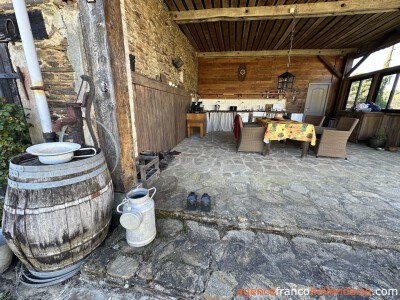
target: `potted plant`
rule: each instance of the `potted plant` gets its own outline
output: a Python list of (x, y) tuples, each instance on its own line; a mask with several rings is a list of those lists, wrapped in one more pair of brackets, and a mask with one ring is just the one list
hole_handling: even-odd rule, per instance
[(387, 136), (384, 128), (380, 128), (375, 135), (368, 140), (368, 146), (374, 148), (380, 148), (384, 146), (385, 146), (387, 140)]

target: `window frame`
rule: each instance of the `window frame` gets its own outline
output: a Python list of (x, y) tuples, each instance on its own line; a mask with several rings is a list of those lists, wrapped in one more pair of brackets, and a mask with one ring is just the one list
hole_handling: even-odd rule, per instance
[(398, 70), (382, 71), (378, 76), (376, 87), (373, 94), (373, 98), (375, 101), (377, 97), (379, 92), (379, 88), (381, 84), (383, 79), (385, 76), (396, 75), (389, 97), (389, 98), (386, 104), (386, 108), (382, 108), (381, 110), (383, 111), (392, 112), (396, 111), (396, 112), (400, 111), (400, 109), (392, 109), (388, 108), (390, 105), (393, 99), (395, 92), (396, 87), (400, 78), (400, 68), (396, 69)]
[[(346, 94), (345, 100), (343, 104), (343, 109), (346, 110), (349, 95), (352, 83), (356, 81), (361, 81), (370, 78), (372, 78), (370, 89), (367, 97), (366, 102), (371, 102), (375, 103), (375, 101), (379, 91), (379, 87), (384, 76), (400, 73), (400, 66), (396, 66), (389, 68), (383, 69), (376, 71), (357, 75), (347, 78), (348, 83), (346, 89)], [(400, 109), (388, 109), (388, 103), (385, 109), (381, 109), (382, 112), (386, 112), (399, 113)], [(399, 82), (400, 80), (400, 74), (399, 76)], [(393, 93), (393, 87), (392, 90)]]
[(357, 90), (356, 97), (355, 95), (355, 100), (353, 105), (355, 105), (359, 103), (357, 98), (358, 98), (361, 88), (362, 84), (362, 82), (366, 80), (371, 79), (371, 83), (369, 89), (367, 97), (364, 103), (368, 102), (371, 97), (370, 98), (372, 87), (373, 87), (374, 77), (372, 76), (364, 76), (361, 78), (349, 78), (349, 81), (346, 95), (345, 108), (346, 109), (348, 101), (350, 94), (351, 88), (353, 84), (353, 83), (358, 81), (359, 83)]

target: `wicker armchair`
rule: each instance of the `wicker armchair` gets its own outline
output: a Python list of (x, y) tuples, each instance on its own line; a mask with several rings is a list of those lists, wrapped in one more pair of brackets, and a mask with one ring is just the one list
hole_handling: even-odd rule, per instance
[(322, 128), (322, 133), (321, 138), (318, 142), (317, 146), (316, 157), (321, 156), (333, 157), (344, 158), (347, 160), (346, 146), (349, 137), (359, 121), (359, 119), (355, 118), (347, 118), (343, 117), (339, 119), (336, 128)]
[(315, 126), (322, 126), (325, 119), (325, 116), (307, 115), (306, 114), (304, 121), (302, 122), (306, 123), (311, 124)]
[(265, 143), (263, 142), (265, 131), (265, 127), (259, 125), (255, 123), (249, 123), (244, 126), (242, 121), (240, 117), (239, 136), (237, 143), (237, 152), (258, 152), (262, 154), (265, 148)]

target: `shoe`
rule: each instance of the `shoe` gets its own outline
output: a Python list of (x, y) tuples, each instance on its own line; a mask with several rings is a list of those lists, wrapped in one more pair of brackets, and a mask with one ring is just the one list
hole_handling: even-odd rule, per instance
[(186, 205), (187, 210), (196, 210), (197, 208), (197, 196), (194, 192), (190, 192), (187, 198), (187, 207)]
[(204, 193), (201, 198), (201, 204), (200, 202), (201, 208), (201, 210), (204, 211), (210, 211), (211, 207), (211, 200), (210, 196), (206, 193)]

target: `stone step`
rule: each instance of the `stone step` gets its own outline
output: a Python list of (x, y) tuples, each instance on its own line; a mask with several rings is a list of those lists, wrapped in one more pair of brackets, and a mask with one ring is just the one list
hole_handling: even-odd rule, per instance
[(156, 209), (156, 216), (163, 218), (173, 218), (183, 220), (190, 220), (200, 222), (204, 224), (213, 225), (239, 230), (243, 229), (268, 233), (272, 233), (290, 237), (307, 237), (319, 240), (325, 242), (335, 242), (344, 243), (350, 245), (357, 245), (370, 247), (380, 249), (390, 249), (400, 251), (400, 236), (389, 236), (374, 234), (358, 233), (342, 230), (332, 230), (325, 228), (308, 228), (288, 225), (282, 226), (276, 224), (259, 221), (250, 220), (244, 217), (239, 217), (227, 218), (210, 216), (201, 212), (175, 211)]
[[(368, 289), (386, 288), (400, 290), (400, 252), (388, 249), (377, 249), (357, 244), (350, 245), (333, 241), (327, 241), (299, 236), (289, 236), (250, 229), (232, 228), (215, 224), (211, 225), (189, 220), (159, 217), (157, 221), (157, 237), (152, 243), (144, 247), (136, 248), (128, 246), (125, 239), (125, 231), (121, 226), (117, 227), (104, 244), (89, 257), (82, 268), (82, 279), (91, 282), (100, 282), (124, 288), (140, 288), (144, 290), (155, 291), (164, 297), (191, 299), (230, 299), (252, 289), (276, 289), (289, 290), (293, 288), (309, 289), (330, 287)], [(283, 296), (277, 299), (288, 299)]]

